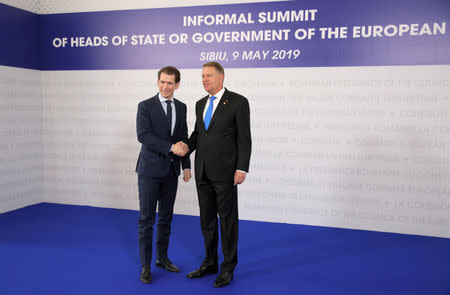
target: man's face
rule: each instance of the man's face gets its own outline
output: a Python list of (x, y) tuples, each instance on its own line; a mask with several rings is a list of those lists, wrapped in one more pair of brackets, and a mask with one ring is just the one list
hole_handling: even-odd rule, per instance
[(164, 98), (168, 99), (172, 99), (173, 97), (174, 91), (178, 88), (180, 83), (176, 83), (175, 80), (175, 75), (168, 75), (165, 73), (161, 73), (160, 77), (158, 80), (158, 84), (159, 92)]
[(202, 74), (202, 81), (204, 88), (209, 94), (214, 95), (223, 88), (224, 75), (219, 73), (214, 67), (212, 67), (206, 66), (208, 67), (203, 67)]

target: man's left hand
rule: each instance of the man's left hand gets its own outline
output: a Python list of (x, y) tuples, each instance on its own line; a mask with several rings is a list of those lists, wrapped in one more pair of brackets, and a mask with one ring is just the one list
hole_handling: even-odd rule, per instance
[(234, 177), (234, 185), (240, 184), (244, 182), (246, 177), (246, 173), (241, 171), (236, 171)]
[(185, 169), (187, 170), (183, 170), (183, 179), (185, 182), (189, 182), (189, 181), (191, 177), (191, 173), (189, 169)]

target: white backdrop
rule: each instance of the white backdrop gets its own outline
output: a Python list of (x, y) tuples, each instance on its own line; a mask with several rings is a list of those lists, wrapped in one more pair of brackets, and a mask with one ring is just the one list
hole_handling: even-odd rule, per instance
[[(307, 224), (450, 237), (450, 125), (449, 120), (450, 66), (404, 66), (398, 67), (284, 68), (250, 69), (226, 69), (225, 85), (231, 90), (242, 94), (250, 100), (253, 143), (251, 166), (246, 183), (239, 187), (240, 219)], [(0, 148), (7, 165), (1, 170), (3, 183), (12, 183), (2, 195), (2, 212), (12, 209), (4, 200), (23, 199), (14, 203), (17, 207), (40, 201), (119, 208), (138, 209), (136, 176), (134, 170), (139, 148), (135, 132), (137, 102), (156, 94), (156, 70), (122, 71), (55, 71), (41, 72), (3, 68), (1, 73), (28, 78), (5, 86), (14, 93), (31, 92), (19, 101), (33, 108), (2, 108), (2, 141)], [(195, 101), (205, 94), (200, 82), (200, 64), (197, 70), (182, 69), (182, 84), (175, 96), (188, 104), (188, 125), (190, 132), (193, 126)], [(186, 184), (180, 181), (175, 211), (180, 214), (199, 214), (194, 182)], [(19, 126), (34, 128), (29, 136), (13, 135)], [(1, 98), (10, 104), (20, 103), (7, 93)], [(16, 163), (16, 153), (27, 159)], [(40, 83), (25, 82), (34, 79)], [(100, 6), (102, 1), (92, 1)], [(31, 180), (23, 185), (28, 176)], [(11, 81), (3, 76), (2, 81)], [(20, 175), (25, 170), (25, 179)]]
[[(246, 96), (250, 100), (253, 141), (254, 145), (250, 171), (246, 183), (240, 187), (240, 218), (245, 219), (322, 225), (440, 236), (450, 236), (449, 202), (450, 196), (448, 181), (450, 173), (449, 162), (450, 127), (448, 122), (450, 83), (445, 77), (450, 77), (450, 68), (446, 66), (415, 67), (384, 67), (273, 69), (227, 69), (225, 86)], [(138, 209), (136, 178), (134, 170), (139, 148), (135, 132), (136, 103), (156, 93), (156, 71), (78, 71), (74, 72), (43, 72), (45, 197), (46, 201), (134, 209)], [(182, 70), (182, 84), (175, 96), (188, 104), (188, 125), (191, 131), (194, 123), (194, 104), (203, 94), (199, 70)], [(180, 184), (176, 205), (176, 213), (198, 215), (195, 184)]]
[(39, 202), (43, 200), (43, 167), (42, 146), (43, 138), (41, 132), (42, 114), (41, 80), (39, 71), (18, 69), (0, 66), (0, 213)]

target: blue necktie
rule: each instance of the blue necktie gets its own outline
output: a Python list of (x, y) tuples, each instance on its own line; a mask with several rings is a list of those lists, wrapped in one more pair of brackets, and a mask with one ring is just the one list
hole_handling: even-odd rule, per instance
[(215, 96), (211, 96), (210, 98), (210, 102), (207, 110), (206, 111), (204, 120), (205, 126), (205, 130), (207, 130), (209, 126), (212, 117), (213, 109), (213, 102), (216, 98)]

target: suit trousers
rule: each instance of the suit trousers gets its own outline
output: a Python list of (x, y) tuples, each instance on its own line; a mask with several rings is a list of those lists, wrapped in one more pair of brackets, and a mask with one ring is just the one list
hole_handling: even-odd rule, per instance
[(140, 208), (140, 214), (138, 224), (139, 251), (141, 264), (150, 266), (152, 257), (153, 226), (155, 222), (156, 206), (158, 205), (157, 242), (156, 243), (157, 249), (156, 254), (158, 259), (167, 257), (167, 254), (171, 229), (171, 224), (173, 216), (173, 211), (178, 182), (178, 177), (175, 173), (172, 166), (168, 176), (163, 177), (151, 177), (143, 175), (138, 175), (139, 200)]
[(200, 211), (200, 216), (201, 230), (204, 238), (206, 257), (202, 265), (209, 266), (218, 265), (218, 256), (217, 252), (218, 244), (218, 218), (220, 222), (220, 227), (222, 250), (224, 256), (224, 260), (221, 266), (221, 271), (233, 271), (237, 263), (238, 225), (238, 213), (237, 190), (237, 186), (234, 186), (232, 181), (213, 181), (209, 179), (204, 168), (202, 178), (196, 181)]

